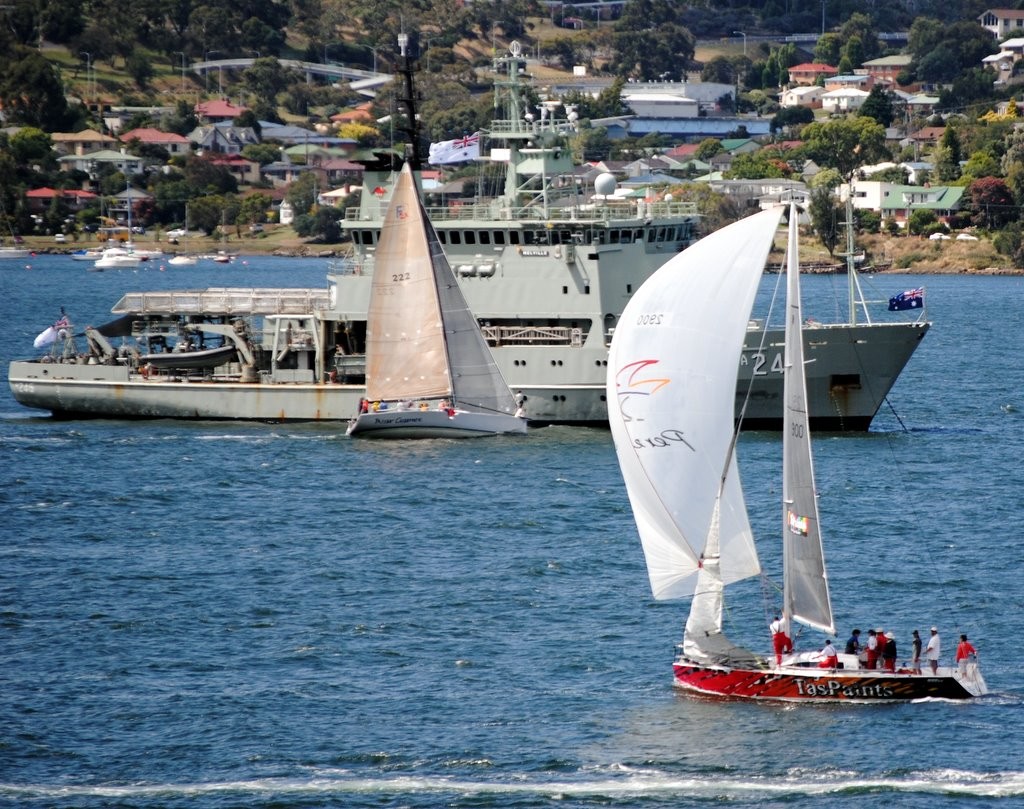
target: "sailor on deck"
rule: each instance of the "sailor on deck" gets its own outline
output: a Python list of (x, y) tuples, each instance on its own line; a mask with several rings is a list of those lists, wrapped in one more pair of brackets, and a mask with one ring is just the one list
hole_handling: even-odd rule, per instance
[(836, 649), (827, 638), (825, 644), (821, 651), (821, 660), (818, 664), (819, 668), (837, 668), (838, 660), (838, 655)]
[(781, 665), (783, 653), (788, 653), (792, 651), (792, 642), (786, 631), (785, 623), (776, 615), (770, 625), (770, 628), (776, 660), (776, 666)]

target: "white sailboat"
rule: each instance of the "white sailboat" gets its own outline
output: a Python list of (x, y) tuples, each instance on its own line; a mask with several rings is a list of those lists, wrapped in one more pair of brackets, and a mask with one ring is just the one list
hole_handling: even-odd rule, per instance
[[(132, 201), (130, 195), (126, 197), (127, 206), (128, 241), (124, 247), (113, 247), (103, 250), (100, 258), (96, 260), (91, 269), (95, 271), (101, 271), (109, 269), (136, 269), (144, 258), (136, 254), (131, 243), (132, 225)], [(126, 190), (130, 190), (130, 184), (126, 182)]]
[[(688, 690), (722, 697), (794, 701), (895, 701), (925, 698), (963, 699), (986, 694), (987, 688), (975, 661), (962, 670), (943, 667), (934, 674), (861, 668), (856, 654), (826, 659), (816, 652), (768, 658), (733, 644), (722, 631), (725, 586), (760, 573), (760, 566), (740, 483), (735, 454), (737, 434), (733, 418), (735, 378), (753, 302), (784, 208), (780, 206), (747, 218), (714, 233), (679, 254), (645, 282), (626, 307), (610, 348), (607, 387), (610, 426), (645, 555), (654, 598), (663, 599), (693, 597), (683, 641), (674, 665), (675, 685)], [(782, 619), (785, 628), (793, 620), (833, 635), (835, 631), (820, 530), (809, 432), (798, 269), (796, 207), (789, 208), (783, 450), (782, 537), (784, 580)]]
[(348, 433), (353, 436), (405, 438), (463, 437), (526, 432), (526, 419), (518, 416), (515, 400), (495, 364), (477, 322), (467, 304), (435, 232), (424, 211), (409, 164), (403, 166), (385, 218), (376, 256), (367, 324), (365, 411), (350, 423)]

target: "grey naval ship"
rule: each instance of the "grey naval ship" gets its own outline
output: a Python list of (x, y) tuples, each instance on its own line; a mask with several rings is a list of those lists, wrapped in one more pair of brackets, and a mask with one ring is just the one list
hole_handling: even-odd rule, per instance
[[(692, 206), (668, 197), (657, 201), (616, 197), (610, 175), (594, 183), (599, 193), (586, 200), (566, 141), (576, 126), (575, 111), (555, 101), (542, 101), (534, 114), (527, 105), (525, 63), (517, 42), (494, 60), (496, 116), (486, 136), (492, 151), (482, 164), (504, 175), (492, 198), (480, 193), (471, 203), (426, 207), (504, 378), (522, 400), (532, 424), (607, 425), (605, 383), (609, 342), (627, 300), (658, 267), (697, 238), (698, 217)], [(341, 221), (354, 246), (351, 257), (329, 266), (324, 289), (258, 289), (230, 288), (125, 294), (112, 310), (118, 318), (99, 328), (60, 327), (43, 356), (9, 363), (9, 385), (18, 403), (63, 417), (218, 419), (270, 421), (347, 421), (357, 415), (364, 392), (366, 320), (375, 247), (401, 160), (382, 152), (366, 168), (361, 204)], [(926, 320), (872, 321), (852, 291), (846, 323), (809, 323), (804, 330), (811, 423), (816, 430), (865, 431), (930, 325)], [(782, 415), (782, 331), (752, 325), (737, 377), (737, 411), (745, 400), (744, 428), (779, 429)], [(412, 108), (411, 69), (406, 58), (407, 105)], [(851, 290), (860, 288), (850, 267)]]

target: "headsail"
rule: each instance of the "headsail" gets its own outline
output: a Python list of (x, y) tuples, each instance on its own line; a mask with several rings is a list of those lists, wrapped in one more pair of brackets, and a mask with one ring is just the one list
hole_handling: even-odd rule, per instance
[(835, 633), (823, 553), (808, 422), (805, 363), (803, 348), (796, 205), (790, 208), (787, 274), (786, 357), (784, 372), (783, 495), (784, 616), (830, 633)]
[(727, 583), (755, 575), (760, 571), (736, 467), (731, 460), (737, 368), (752, 305), (783, 209), (777, 208), (751, 216), (711, 234), (668, 261), (635, 293), (622, 314), (610, 349), (607, 387), (610, 426), (644, 551), (653, 593), (658, 600), (693, 595), (703, 552), (717, 504), (720, 512), (721, 579)]

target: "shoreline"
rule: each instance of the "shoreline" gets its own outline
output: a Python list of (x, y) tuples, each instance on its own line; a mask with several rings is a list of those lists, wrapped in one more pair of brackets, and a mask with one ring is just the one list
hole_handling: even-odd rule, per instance
[[(168, 245), (158, 240), (143, 240), (135, 243), (140, 248), (162, 250), (167, 258), (180, 254), (212, 255), (222, 250), (229, 255), (248, 258), (264, 256), (329, 260), (349, 257), (351, 251), (346, 244), (337, 246), (297, 243), (252, 244), (244, 241), (223, 243), (217, 240), (190, 246), (196, 249), (184, 250), (181, 245)], [(862, 273), (866, 275), (898, 275), (902, 274), (943, 275), (1024, 276), (1024, 269), (991, 265), (987, 266), (971, 266), (981, 262), (965, 253), (954, 258), (938, 255), (909, 257), (908, 266), (885, 268)], [(24, 246), (33, 255), (70, 256), (79, 250), (99, 248), (101, 244), (96, 242), (80, 242), (62, 245), (48, 244), (32, 245), (32, 239), (26, 239)], [(995, 257), (989, 253), (983, 257), (989, 259)], [(845, 274), (845, 270), (839, 270), (834, 274)], [(822, 273), (821, 269), (808, 272)], [(883, 254), (891, 255), (886, 249)]]

